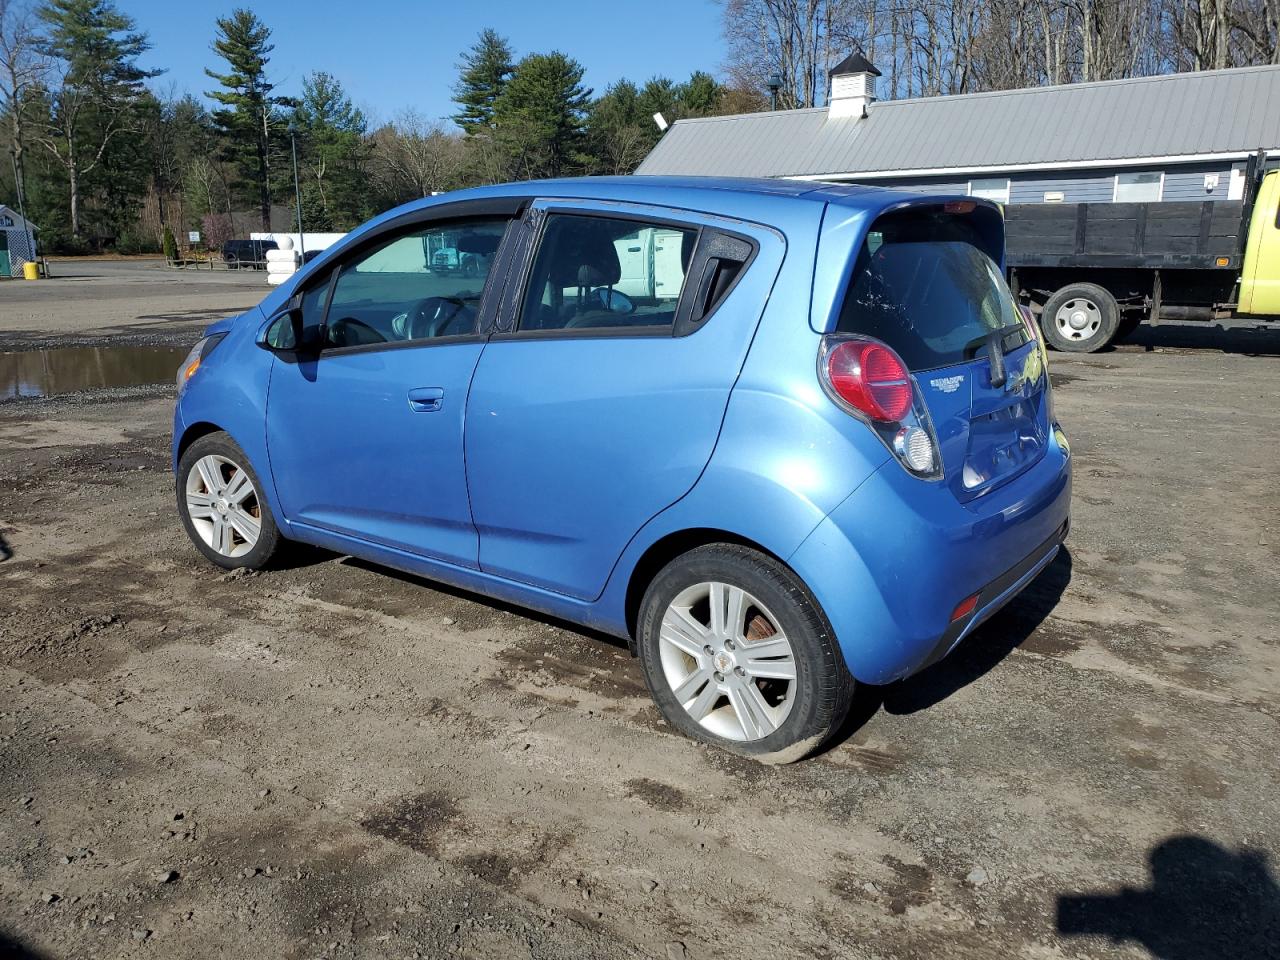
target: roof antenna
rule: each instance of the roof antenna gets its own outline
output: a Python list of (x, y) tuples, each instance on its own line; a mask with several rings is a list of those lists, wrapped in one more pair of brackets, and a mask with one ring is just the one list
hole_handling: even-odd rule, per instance
[(653, 119), (660, 131), (664, 132), (668, 129), (669, 125), (661, 112), (653, 113)]

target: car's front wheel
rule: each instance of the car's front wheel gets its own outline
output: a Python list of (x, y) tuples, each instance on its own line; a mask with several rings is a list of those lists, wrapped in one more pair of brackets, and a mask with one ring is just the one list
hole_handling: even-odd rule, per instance
[(219, 432), (203, 436), (192, 442), (179, 459), (176, 481), (177, 504), (183, 525), (196, 547), (211, 562), (228, 569), (246, 568), (257, 569), (266, 565), (277, 552), (282, 539), (262, 490), (261, 483), (244, 453), (228, 434)]
[(854, 685), (828, 624), (802, 582), (780, 562), (747, 547), (715, 543), (692, 550), (669, 563), (651, 583), (642, 602), (638, 624), (638, 650), (649, 689), (667, 721), (687, 735), (770, 764), (797, 761), (822, 745), (840, 726), (848, 713)]

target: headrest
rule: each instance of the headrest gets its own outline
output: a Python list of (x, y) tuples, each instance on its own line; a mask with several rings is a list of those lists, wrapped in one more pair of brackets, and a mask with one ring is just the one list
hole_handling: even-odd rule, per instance
[(582, 286), (609, 286), (617, 283), (621, 276), (621, 267), (613, 237), (604, 223), (584, 218), (564, 217), (555, 221), (556, 235), (552, 246), (551, 283), (562, 288)]

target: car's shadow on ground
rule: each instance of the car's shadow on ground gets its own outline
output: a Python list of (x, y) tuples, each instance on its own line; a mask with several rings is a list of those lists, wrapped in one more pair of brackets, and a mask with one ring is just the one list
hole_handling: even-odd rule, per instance
[[(477, 593), (351, 556), (342, 557), (342, 565), (363, 570), (437, 592), (481, 606), (496, 612), (512, 614), (531, 621), (578, 634), (591, 640), (603, 642), (615, 647), (628, 648), (627, 640), (572, 622), (560, 619), (529, 608), (509, 603)], [(329, 559), (336, 555), (328, 554)]]
[(1012, 601), (961, 643), (951, 654), (938, 663), (903, 681), (880, 687), (860, 687), (849, 717), (838, 735), (828, 744), (828, 750), (845, 741), (882, 709), (891, 714), (909, 714), (933, 707), (994, 669), (1015, 649), (1022, 645), (1040, 626), (1056, 606), (1071, 580), (1073, 561), (1069, 549), (1064, 545), (1050, 565)]
[(1262, 960), (1280, 957), (1280, 889), (1268, 865), (1266, 852), (1245, 849), (1235, 852), (1201, 836), (1187, 835), (1166, 838), (1147, 855), (1152, 878), (1146, 890), (1123, 887), (1113, 892), (1090, 892), (1057, 897), (1057, 932), (1064, 937), (1090, 936), (1108, 939), (1112, 945), (1139, 944), (1158, 960)]

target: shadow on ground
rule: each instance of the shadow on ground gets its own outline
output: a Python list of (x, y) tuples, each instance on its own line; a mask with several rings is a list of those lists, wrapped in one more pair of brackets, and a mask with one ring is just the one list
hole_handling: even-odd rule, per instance
[(46, 954), (37, 952), (25, 946), (11, 935), (0, 930), (0, 957), (4, 960), (44, 960)]
[(1151, 880), (1147, 889), (1122, 888), (1115, 892), (1060, 895), (1057, 905), (1057, 931), (1064, 936), (1090, 936), (1107, 938), (1112, 944), (1139, 944), (1159, 960), (1273, 960), (1280, 957), (1280, 891), (1263, 852), (1247, 849), (1234, 852), (1204, 837), (1190, 835), (1168, 838), (1149, 853)]
[(1225, 328), (1215, 325), (1167, 325), (1151, 326), (1144, 323), (1122, 342), (1126, 345), (1140, 347), (1149, 351), (1159, 348), (1217, 349), (1227, 353), (1258, 356), (1280, 356), (1280, 327), (1272, 326), (1265, 329), (1243, 328)]
[(625, 639), (598, 631), (586, 626), (552, 616), (530, 608), (510, 603), (481, 594), (358, 558), (343, 557), (342, 564), (371, 572), (466, 601), (497, 612), (510, 613), (534, 622), (575, 633), (587, 638), (625, 649), (629, 646)]

